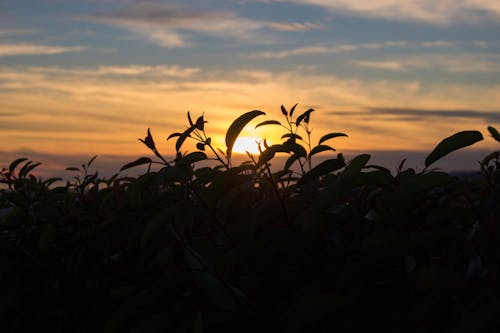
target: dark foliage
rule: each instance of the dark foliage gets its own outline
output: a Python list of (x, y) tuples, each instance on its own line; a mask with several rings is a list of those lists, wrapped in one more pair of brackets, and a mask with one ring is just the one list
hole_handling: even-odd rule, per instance
[[(491, 153), (480, 162), (480, 177), (464, 181), (441, 171), (404, 169), (404, 161), (394, 174), (383, 167), (369, 164), (370, 155), (360, 155), (347, 162), (341, 154), (320, 163), (314, 162), (315, 155), (336, 150), (326, 143), (346, 135), (338, 132), (324, 134), (315, 146), (311, 141), (312, 108), (300, 114), (294, 105), (290, 110), (280, 107), (286, 121), (266, 120), (255, 125), (284, 127), (283, 143), (268, 146), (265, 141), (260, 144), (260, 154), (239, 165), (233, 165), (232, 148), (241, 130), (264, 112), (255, 110), (238, 117), (227, 131), (225, 151), (213, 146), (203, 115), (194, 122), (188, 112), (188, 128), (167, 138), (175, 138), (176, 158), (169, 160), (158, 151), (149, 128), (143, 142), (158, 160), (145, 156), (123, 166), (122, 170), (147, 164), (147, 172), (135, 178), (116, 175), (107, 180), (89, 171), (94, 158), (80, 167), (67, 168), (78, 173), (66, 186), (55, 186), (58, 179), (41, 180), (32, 174), (39, 163), (20, 158), (1, 171), (0, 214), (0, 321), (3, 332), (49, 331), (54, 332), (347, 332), (375, 330), (390, 332), (491, 332), (500, 329), (499, 299), (500, 229), (498, 224), (500, 205), (499, 151)], [(483, 139), (479, 131), (463, 131), (441, 141), (425, 160), (427, 167), (445, 155)], [(283, 170), (272, 169), (270, 163), (277, 154), (288, 156)], [(191, 139), (198, 151), (186, 152), (180, 149)], [(500, 140), (496, 128), (487, 128), (494, 140)], [(212, 166), (199, 166), (199, 161), (213, 160)]]

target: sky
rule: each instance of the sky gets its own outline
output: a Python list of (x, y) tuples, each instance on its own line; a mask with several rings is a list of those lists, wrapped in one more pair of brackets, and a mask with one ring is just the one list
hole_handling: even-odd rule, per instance
[[(365, 152), (380, 157), (374, 160), (393, 169), (403, 157), (414, 158), (415, 166), (422, 165), (426, 154), (443, 138), (462, 130), (480, 130), (486, 139), (449, 160), (442, 167), (452, 169), (476, 168), (480, 155), (499, 147), (488, 135), (487, 126), (500, 126), (500, 2), (496, 0), (259, 0), (154, 1), (132, 0), (115, 1), (101, 0), (0, 0), (0, 168), (17, 157), (24, 156), (44, 162), (46, 174), (55, 173), (98, 154), (103, 167), (117, 169), (130, 160), (149, 153), (139, 141), (150, 127), (159, 149), (167, 155), (174, 151), (174, 142), (166, 141), (167, 135), (187, 128), (187, 110), (195, 117), (205, 114), (208, 132), (217, 146), (224, 148), (224, 132), (239, 114), (256, 109), (267, 112), (260, 120), (281, 119), (280, 104), (289, 108), (298, 102), (297, 112), (312, 108), (313, 141), (328, 132), (344, 132), (350, 136), (330, 142), (338, 151), (350, 154)], [(242, 135), (279, 142), (279, 132), (269, 127), (256, 130), (250, 124)]]

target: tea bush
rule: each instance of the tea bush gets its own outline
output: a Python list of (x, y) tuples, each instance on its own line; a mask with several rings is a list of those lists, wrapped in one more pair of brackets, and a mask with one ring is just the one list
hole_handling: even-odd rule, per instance
[[(349, 332), (370, 329), (411, 332), (489, 332), (500, 327), (498, 294), (500, 246), (498, 221), (500, 205), (499, 151), (493, 152), (480, 163), (481, 178), (466, 180), (430, 168), (440, 157), (484, 139), (480, 131), (462, 131), (440, 142), (425, 160), (425, 170), (419, 171), (400, 165), (394, 174), (384, 167), (369, 164), (370, 155), (364, 153), (347, 162), (341, 153), (320, 162), (315, 160), (317, 154), (336, 151), (329, 143), (345, 133), (327, 133), (315, 144), (311, 139), (312, 108), (296, 116), (296, 105), (289, 109), (280, 107), (285, 121), (265, 120), (255, 126), (280, 126), (284, 131), (279, 144), (260, 143), (258, 156), (248, 154), (248, 161), (234, 166), (232, 148), (242, 129), (265, 112), (254, 110), (239, 116), (227, 130), (224, 151), (214, 146), (202, 115), (194, 121), (188, 112), (188, 128), (167, 138), (175, 141), (175, 157), (171, 160), (159, 152), (149, 128), (143, 142), (153, 153), (153, 157), (142, 157), (124, 166), (109, 180), (89, 171), (95, 157), (80, 167), (70, 167), (77, 175), (64, 186), (54, 186), (59, 179), (37, 179), (32, 172), (39, 164), (21, 157), (0, 171), (0, 182), (5, 185), (0, 194), (0, 315), (3, 332), (19, 332), (40, 330), (86, 332), (252, 332), (256, 330), (280, 332)], [(119, 172), (143, 165), (148, 171), (137, 177), (123, 177)], [(270, 166), (278, 153), (287, 159), (279, 171)], [(500, 143), (500, 135), (494, 127), (487, 128), (492, 138)], [(192, 141), (197, 151), (184, 151), (186, 141)]]

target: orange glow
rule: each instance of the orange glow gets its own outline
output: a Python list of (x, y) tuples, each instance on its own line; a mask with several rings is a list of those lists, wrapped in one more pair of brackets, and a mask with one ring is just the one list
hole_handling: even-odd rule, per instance
[(246, 154), (246, 152), (248, 152), (252, 154), (259, 154), (258, 143), (259, 142), (263, 140), (257, 138), (251, 137), (239, 137), (236, 141), (233, 148), (233, 151), (237, 153)]

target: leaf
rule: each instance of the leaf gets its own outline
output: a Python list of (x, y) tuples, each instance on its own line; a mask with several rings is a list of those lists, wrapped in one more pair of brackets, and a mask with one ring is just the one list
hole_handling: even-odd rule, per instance
[(484, 139), (482, 135), (479, 131), (463, 131), (455, 134), (441, 141), (427, 157), (425, 160), (425, 166), (428, 167), (435, 162), (441, 158), (454, 151), (473, 144)]
[(281, 107), (281, 111), (283, 115), (287, 116), (288, 114), (286, 109), (282, 104)]
[(295, 161), (299, 160), (301, 158), (298, 155), (294, 154), (289, 157), (285, 163), (284, 168), (284, 170), (289, 170), (292, 165)]
[(153, 162), (152, 161), (150, 158), (146, 157), (142, 157), (138, 159), (125, 165), (121, 167), (120, 172), (127, 169), (137, 166), (145, 164), (149, 164)]
[(493, 138), (497, 141), (500, 142), (500, 134), (497, 130), (497, 129), (491, 126), (490, 127), (489, 125), (488, 130)]
[(308, 123), (309, 121), (310, 114), (315, 110), (311, 108), (312, 109), (309, 109), (302, 114), (297, 117), (296, 122), (296, 126), (299, 126), (302, 121), (305, 121), (303, 122)]
[(272, 125), (280, 125), (282, 124), (278, 121), (274, 120), (268, 120), (263, 122), (262, 122), (256, 125), (255, 128), (256, 129), (261, 126)]
[(187, 138), (190, 137), (191, 132), (197, 127), (194, 127), (194, 126), (185, 130), (178, 138), (176, 142), (176, 151), (179, 152), (182, 145)]
[(198, 150), (204, 151), (205, 149), (205, 144), (200, 142), (199, 141), (196, 145), (197, 149), (200, 149)]
[(88, 167), (92, 164), (97, 157), (99, 155), (94, 155), (89, 161), (87, 164)]
[(182, 135), (182, 133), (181, 133), (175, 132), (177, 133), (173, 133), (168, 136), (167, 141), (172, 138), (174, 137), (178, 137)]
[(303, 140), (301, 136), (294, 133), (286, 133), (281, 136), (281, 139), (288, 138), (293, 140), (300, 139), (298, 140)]
[(207, 155), (203, 152), (193, 152), (184, 156), (176, 162), (176, 165), (190, 165), (195, 163), (199, 161), (205, 160), (207, 159)]
[(290, 113), (290, 117), (292, 117), (296, 107), (298, 104), (299, 103), (296, 104), (291, 108)]
[(9, 169), (9, 170), (12, 175), (14, 171), (17, 166), (21, 163), (29, 159), (25, 158), (20, 158), (18, 159), (17, 159), (10, 164)]
[(309, 156), (310, 157), (318, 153), (325, 151), (335, 151), (335, 149), (329, 146), (325, 145), (319, 145), (315, 147), (310, 151)]
[(30, 161), (23, 166), (19, 172), (19, 177), (22, 178), (23, 178), (29, 174), (32, 170), (42, 164), (39, 162), (34, 164)]
[(69, 171), (75, 171), (80, 172), (81, 170), (80, 168), (74, 167), (67, 167), (66, 170)]
[(242, 129), (252, 120), (256, 117), (265, 114), (265, 113), (259, 110), (253, 110), (242, 115), (235, 120), (230, 126), (226, 134), (225, 140), (227, 151), (226, 149), (226, 153), (227, 159), (231, 157), (233, 146)]
[(190, 115), (190, 113), (188, 110), (187, 114), (188, 120), (191, 127), (195, 125), (194, 124)]
[(344, 167), (345, 163), (343, 158), (338, 158), (336, 159), (330, 159), (322, 162), (305, 174), (298, 182), (299, 185), (312, 180), (317, 179), (321, 176), (338, 170)]
[(139, 141), (140, 141), (146, 145), (147, 147), (153, 151), (155, 151), (156, 150), (155, 143), (150, 131), (150, 128), (148, 128), (147, 133), (147, 137), (146, 135), (145, 139), (139, 139)]
[(337, 137), (343, 136), (347, 137), (347, 135), (343, 133), (329, 133), (321, 137), (318, 144), (320, 145), (322, 143), (330, 139)]
[(194, 126), (199, 130), (202, 131), (204, 130), (204, 126), (205, 122), (204, 120), (204, 116), (203, 115), (199, 117), (196, 122)]

